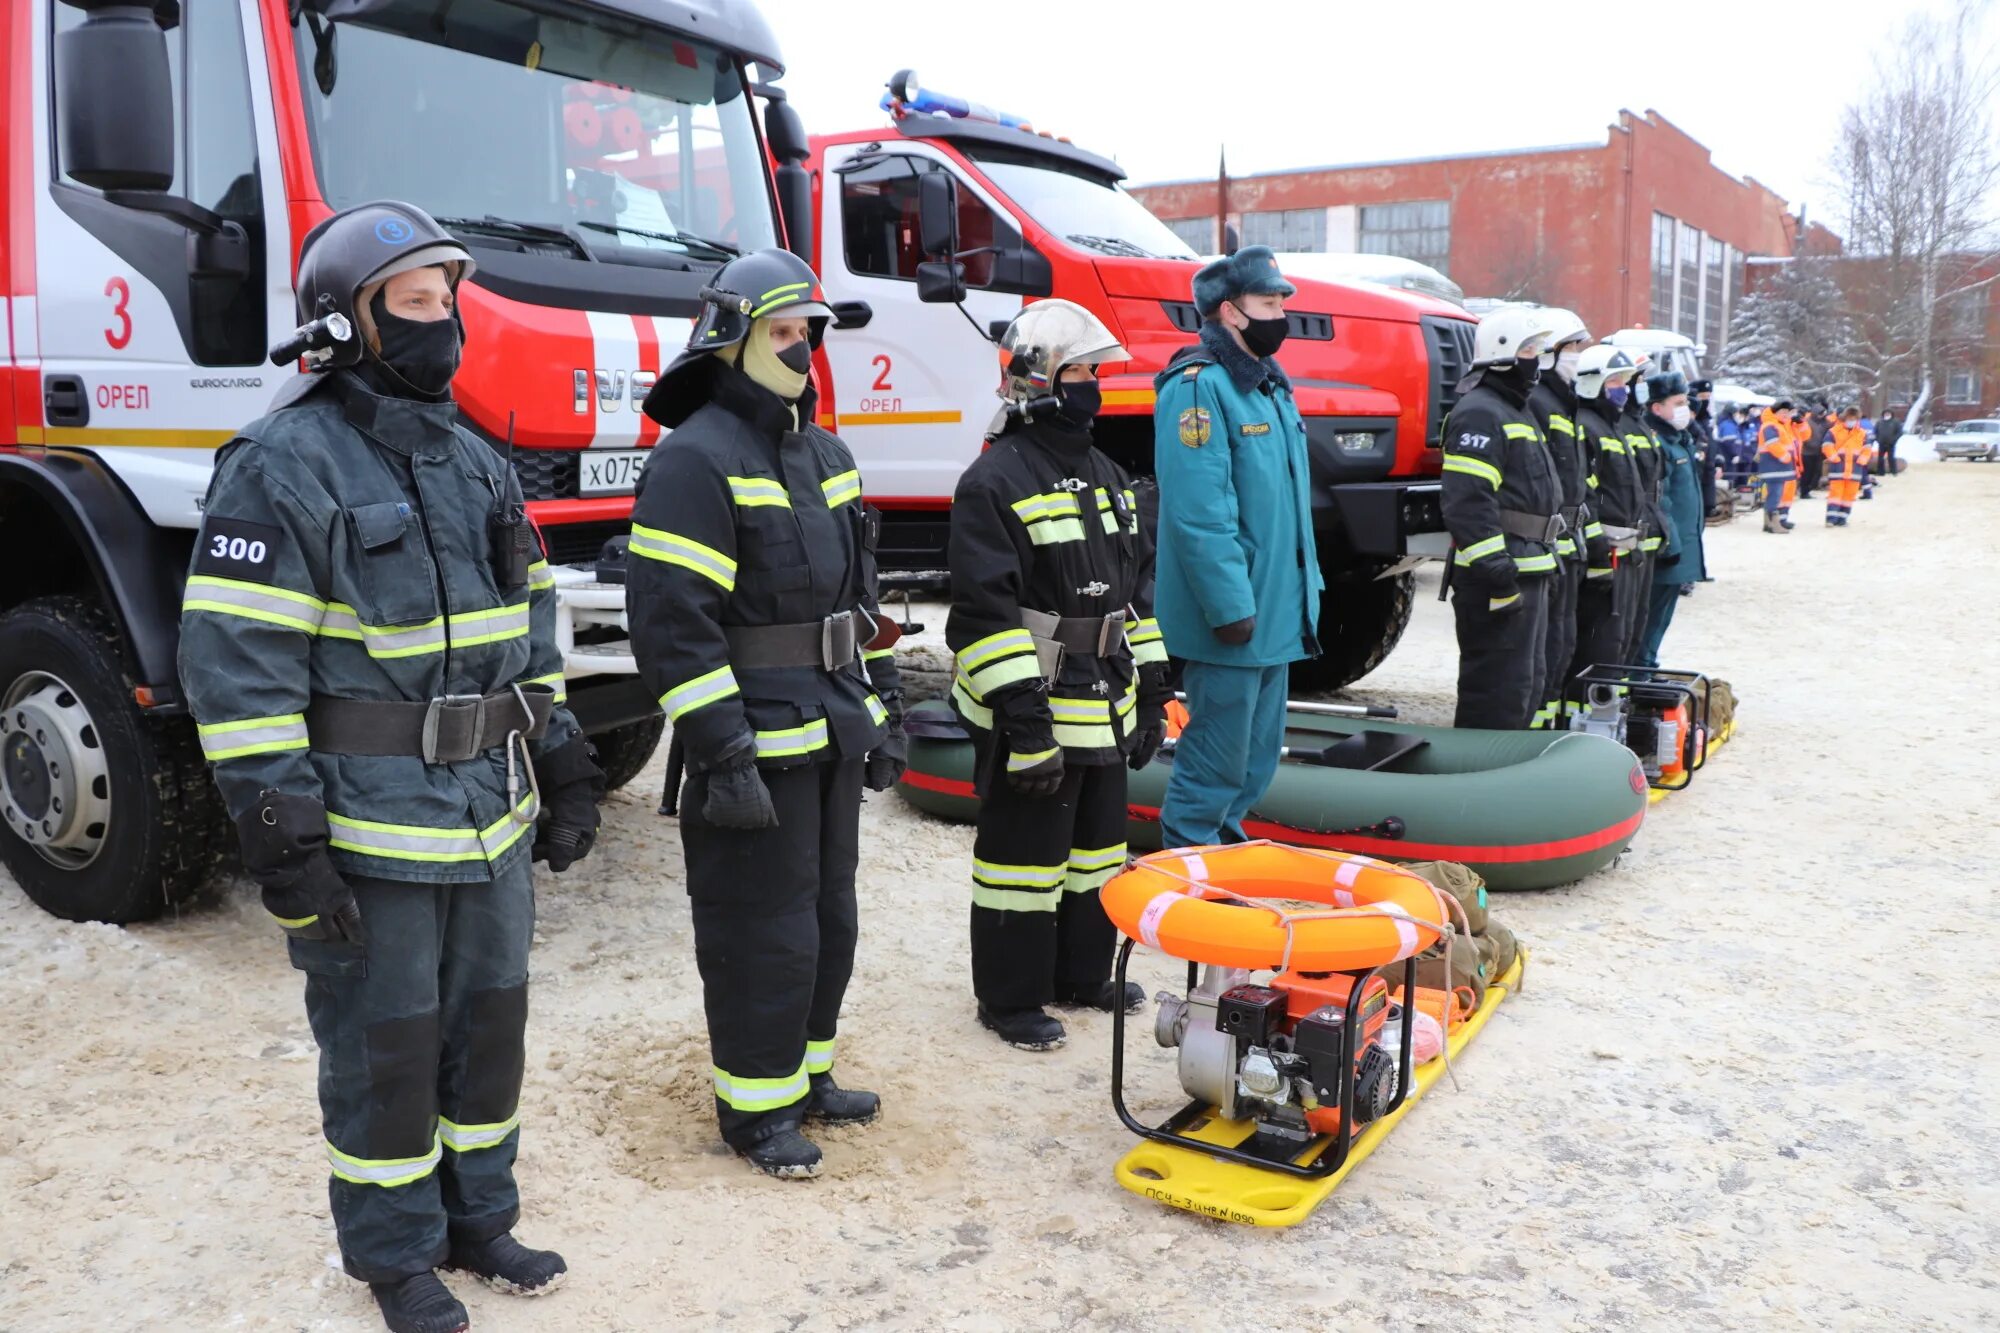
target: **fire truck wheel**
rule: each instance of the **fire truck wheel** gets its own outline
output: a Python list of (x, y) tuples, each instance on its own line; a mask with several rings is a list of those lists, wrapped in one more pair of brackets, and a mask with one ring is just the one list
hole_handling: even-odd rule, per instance
[(221, 860), (228, 838), (227, 824), (189, 719), (148, 717), (137, 708), (115, 625), (96, 603), (70, 595), (31, 599), (0, 616), (0, 859), (31, 900), (58, 917), (120, 924), (149, 918), (198, 889)]
[(615, 790), (627, 784), (643, 770), (655, 751), (665, 728), (665, 715), (660, 714), (641, 721), (594, 734), (590, 738), (597, 748), (599, 765), (605, 773), (607, 790)]
[(1317, 692), (1337, 689), (1365, 677), (1387, 657), (1399, 641), (1411, 617), (1415, 597), (1414, 578), (1409, 573), (1386, 579), (1369, 578), (1370, 571), (1347, 572), (1337, 576), (1329, 569), (1326, 590), (1322, 597), (1318, 636), (1323, 655), (1316, 659), (1294, 663), (1289, 677), (1294, 691)]

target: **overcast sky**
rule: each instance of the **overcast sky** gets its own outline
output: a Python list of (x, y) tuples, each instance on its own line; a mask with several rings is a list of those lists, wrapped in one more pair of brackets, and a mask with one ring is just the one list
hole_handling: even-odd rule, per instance
[(811, 132), (833, 132), (887, 123), (876, 103), (895, 69), (914, 67), (924, 85), (1019, 115), (1122, 163), (1134, 183), (1213, 177), (1219, 147), (1226, 146), (1232, 173), (1604, 140), (1620, 109), (1656, 110), (1706, 145), (1726, 172), (1756, 177), (1837, 230), (1841, 214), (1824, 166), (1841, 110), (1905, 15), (1945, 0), (1679, 0), (1653, 6), (1495, 4), (1463, 0), (1238, 0), (1113, 4), (1044, 0), (1008, 5), (840, 0), (758, 0), (779, 35), (790, 70), (783, 81)]

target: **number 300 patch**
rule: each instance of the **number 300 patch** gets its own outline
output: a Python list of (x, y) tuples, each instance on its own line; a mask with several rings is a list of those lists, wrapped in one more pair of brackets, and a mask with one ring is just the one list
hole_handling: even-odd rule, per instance
[(282, 533), (275, 527), (247, 521), (211, 515), (207, 517), (198, 539), (194, 573), (236, 578), (253, 577), (268, 580), (275, 572), (277, 546), (282, 540)]

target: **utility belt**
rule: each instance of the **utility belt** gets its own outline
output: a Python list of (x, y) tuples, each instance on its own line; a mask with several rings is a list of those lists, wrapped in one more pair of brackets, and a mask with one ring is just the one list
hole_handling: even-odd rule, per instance
[(860, 647), (874, 636), (875, 628), (871, 620), (863, 633), (864, 616), (851, 609), (813, 622), (758, 626), (724, 626), (731, 667), (736, 670), (764, 668), (809, 667), (833, 673), (857, 661)]
[(1638, 549), (1641, 541), (1641, 529), (1634, 527), (1619, 526), (1603, 521), (1602, 526), (1606, 537), (1615, 551), (1627, 553)]
[(1577, 533), (1584, 525), (1584, 517), (1588, 507), (1582, 503), (1562, 506), (1558, 515), (1563, 520), (1565, 533)]
[(1026, 608), (1020, 608), (1021, 623), (1035, 643), (1038, 665), (1044, 680), (1053, 680), (1058, 673), (1064, 654), (1070, 652), (1101, 658), (1110, 656), (1124, 644), (1127, 613), (1122, 609), (1100, 617), (1063, 617)]
[(546, 686), (516, 687), (486, 695), (446, 695), (424, 702), (362, 700), (313, 695), (304, 713), (311, 751), (333, 754), (418, 757), (428, 764), (465, 762), (516, 739), (538, 739), (545, 733), (556, 698)]
[(1501, 509), (1499, 513), (1499, 526), (1503, 532), (1521, 539), (1544, 543), (1552, 543), (1571, 527), (1562, 513), (1550, 515), (1517, 510)]

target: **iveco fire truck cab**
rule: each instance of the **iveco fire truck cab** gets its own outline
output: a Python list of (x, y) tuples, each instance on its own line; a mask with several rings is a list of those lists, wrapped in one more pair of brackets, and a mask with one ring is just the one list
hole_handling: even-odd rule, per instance
[[(1104, 377), (1098, 444), (1137, 474), (1151, 473), (1153, 377), (1200, 327), (1190, 290), (1199, 257), (1118, 185), (1125, 173), (1111, 160), (1029, 128), (1020, 119), (920, 88), (908, 70), (891, 79), (886, 128), (813, 138), (811, 164), (816, 203), (817, 269), (848, 331), (828, 341), (838, 429), (856, 453), (870, 501), (884, 512), (883, 568), (940, 570), (954, 486), (995, 415), (999, 367), (990, 341), (1028, 301), (1050, 295), (1075, 301), (1099, 316), (1134, 358)], [(1319, 546), (1328, 584), (1320, 635), (1329, 655), (1298, 674), (1317, 686), (1341, 685), (1371, 670), (1394, 645), (1410, 615), (1412, 560), (1446, 550), (1438, 499), (1439, 432), (1469, 358), (1474, 320), (1454, 305), (1417, 294), (1296, 279), (1288, 341), (1280, 352), (1309, 434)]]
[[(175, 662), (181, 584), (216, 448), (258, 415), (297, 366), (266, 361), (297, 325), (291, 279), (302, 236), (329, 211), (379, 198), (407, 199), (439, 217), (475, 254), (478, 273), (460, 295), (469, 340), (455, 388), (465, 423), (514, 460), (559, 579), (570, 707), (597, 737), (614, 781), (633, 776), (657, 742), (664, 720), (638, 684), (622, 624), (622, 588), (597, 582), (599, 549), (628, 526), (633, 480), (658, 430), (638, 409), (656, 374), (684, 343), (702, 286), (731, 254), (784, 243), (776, 192), (804, 197), (804, 132), (768, 80), (783, 69), (774, 36), (751, 4), (722, 0), (9, 0), (0, 16), (0, 527), (0, 856), (29, 894), (58, 915), (116, 921), (145, 916), (195, 887), (218, 860), (226, 835), (192, 727), (180, 704)], [(768, 98), (769, 148), (750, 104)]]

